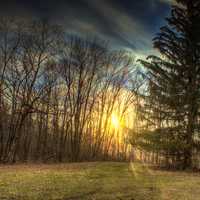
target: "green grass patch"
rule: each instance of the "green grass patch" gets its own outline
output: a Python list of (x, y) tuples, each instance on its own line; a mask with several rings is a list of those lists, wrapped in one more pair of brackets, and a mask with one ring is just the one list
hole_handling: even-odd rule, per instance
[(5, 166), (0, 166), (0, 199), (3, 200), (81, 200), (161, 200), (200, 200), (200, 177), (198, 174), (152, 170), (140, 164), (131, 163), (99, 162), (95, 162), (93, 163), (80, 163), (72, 164), (50, 165), (27, 165)]

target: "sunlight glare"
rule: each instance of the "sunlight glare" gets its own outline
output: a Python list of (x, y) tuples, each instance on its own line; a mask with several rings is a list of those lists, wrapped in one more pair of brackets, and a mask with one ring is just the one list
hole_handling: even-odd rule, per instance
[(113, 127), (117, 129), (117, 127), (118, 129), (120, 125), (119, 118), (115, 115), (113, 114), (111, 118), (111, 122)]

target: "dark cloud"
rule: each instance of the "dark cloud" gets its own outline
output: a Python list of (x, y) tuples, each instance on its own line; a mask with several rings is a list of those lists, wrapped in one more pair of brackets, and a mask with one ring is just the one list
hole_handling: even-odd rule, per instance
[(0, 11), (2, 15), (8, 15), (31, 16), (47, 18), (50, 20), (63, 24), (69, 32), (74, 32), (81, 35), (88, 34), (97, 35), (109, 41), (113, 47), (118, 48), (116, 47), (131, 49), (137, 54), (147, 54), (152, 51), (151, 40), (153, 36), (163, 22), (165, 16), (167, 16), (169, 12), (169, 2), (172, 0), (18, 0), (14, 1), (8, 0), (6, 1), (0, 1)]

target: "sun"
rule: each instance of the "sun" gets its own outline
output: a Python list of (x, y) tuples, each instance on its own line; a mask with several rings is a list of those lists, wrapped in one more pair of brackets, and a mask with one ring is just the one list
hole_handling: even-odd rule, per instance
[(112, 114), (111, 118), (111, 122), (112, 126), (116, 129), (120, 127), (120, 122), (118, 117), (114, 114)]

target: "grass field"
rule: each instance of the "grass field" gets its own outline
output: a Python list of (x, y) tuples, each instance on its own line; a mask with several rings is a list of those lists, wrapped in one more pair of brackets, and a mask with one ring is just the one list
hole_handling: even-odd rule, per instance
[(95, 162), (93, 163), (61, 164), (59, 165), (26, 165), (4, 166), (0, 166), (0, 200), (121, 200), (200, 200), (200, 173), (172, 172), (153, 170), (139, 164), (104, 162)]

